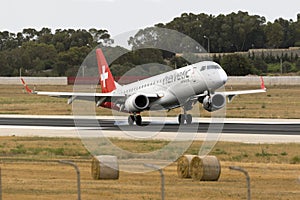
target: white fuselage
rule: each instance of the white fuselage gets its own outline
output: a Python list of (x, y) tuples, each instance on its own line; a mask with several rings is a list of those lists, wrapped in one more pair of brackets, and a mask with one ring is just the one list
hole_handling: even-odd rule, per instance
[(134, 94), (141, 94), (154, 93), (159, 94), (160, 98), (150, 103), (149, 107), (154, 111), (156, 105), (158, 110), (165, 109), (170, 109), (175, 108), (181, 106), (188, 101), (190, 97), (204, 93), (206, 91), (212, 90), (213, 91), (219, 88), (225, 84), (227, 80), (227, 75), (220, 65), (214, 62), (208, 61), (204, 61), (206, 62), (201, 62), (155, 76), (120, 87), (116, 89), (113, 93), (124, 94), (127, 96), (130, 96)]

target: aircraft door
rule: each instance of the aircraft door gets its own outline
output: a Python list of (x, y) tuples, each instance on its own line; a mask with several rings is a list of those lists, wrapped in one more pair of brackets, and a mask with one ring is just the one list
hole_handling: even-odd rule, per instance
[(192, 70), (191, 76), (191, 80), (192, 84), (195, 83), (197, 83), (197, 80), (199, 83), (199, 73), (196, 66), (194, 66)]

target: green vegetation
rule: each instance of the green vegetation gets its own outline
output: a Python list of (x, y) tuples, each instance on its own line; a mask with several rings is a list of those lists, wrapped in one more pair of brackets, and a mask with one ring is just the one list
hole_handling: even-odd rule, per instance
[(55, 157), (60, 158), (66, 157), (83, 158), (88, 158), (91, 156), (83, 146), (79, 140), (75, 139), (70, 139), (66, 140), (65, 138), (45, 138), (35, 137), (31, 138), (9, 137), (2, 137), (1, 140), (0, 153), (0, 157), (3, 159), (8, 157), (21, 158), (32, 159), (30, 160), (39, 159), (47, 159)]
[[(60, 159), (73, 158), (80, 159), (89, 159), (91, 156), (82, 144), (80, 139), (70, 138), (54, 138), (32, 137), (1, 137), (0, 158), (4, 160), (12, 158), (17, 159), (46, 160), (44, 159)], [(210, 155), (215, 155), (222, 161), (248, 162), (249, 163), (268, 163), (293, 164), (300, 164), (300, 159), (299, 152), (300, 144), (259, 144), (261, 145), (229, 142), (219, 142), (213, 147), (212, 147)], [(116, 146), (129, 152), (145, 154), (144, 153), (155, 151), (167, 146), (169, 141), (157, 140), (130, 140), (111, 138), (110, 141)], [(202, 141), (194, 141), (186, 151), (186, 154), (192, 154), (197, 155), (202, 144)], [(168, 155), (164, 155), (165, 159), (171, 159), (176, 153), (181, 144), (182, 143), (178, 142), (178, 148), (175, 146), (169, 149)], [(99, 145), (102, 149), (106, 144), (99, 140)], [(124, 154), (123, 159), (131, 158)]]
[(295, 156), (292, 158), (290, 163), (293, 164), (299, 164), (300, 162), (300, 156)]
[[(159, 40), (159, 46), (167, 47), (176, 53), (187, 53), (188, 47), (184, 45), (188, 39), (184, 37), (175, 42), (173, 38), (151, 27), (143, 29), (129, 39), (128, 43), (132, 46), (133, 51), (129, 53), (121, 47), (112, 47), (113, 42), (107, 30), (93, 28), (88, 30), (80, 29), (58, 29), (54, 31), (46, 27), (39, 30), (29, 28), (23, 29), (22, 32), (14, 33), (6, 31), (0, 32), (0, 76), (18, 76), (20, 68), (25, 76), (75, 76), (84, 59), (94, 47), (99, 46), (106, 49), (106, 54), (108, 58), (112, 51), (127, 53), (116, 60), (110, 65), (115, 76), (120, 76), (135, 66), (150, 63), (158, 63), (175, 67), (181, 67), (190, 63), (168, 51), (153, 49), (139, 49), (150, 45), (155, 47)], [(155, 27), (171, 29), (187, 35), (191, 37), (206, 49), (208, 36), (210, 41), (210, 53), (246, 52), (250, 49), (271, 48), (284, 48), (300, 46), (300, 13), (296, 22), (281, 18), (271, 22), (267, 22), (264, 16), (250, 15), (246, 12), (230, 13), (232, 14), (215, 16), (204, 14), (183, 13), (180, 17), (175, 18), (170, 22), (165, 24), (159, 23)], [(213, 60), (223, 64), (229, 75), (240, 75), (270, 73), (294, 73), (300, 71), (300, 60), (298, 54), (290, 53), (274, 54), (268, 53), (259, 55), (249, 53), (249, 55), (224, 55), (214, 56)], [(151, 74), (151, 70), (157, 73), (161, 72), (156, 68), (149, 70), (142, 70), (139, 74), (146, 75)], [(192, 53), (200, 53), (204, 48), (194, 46)], [(200, 58), (187, 54), (189, 61), (195, 61)], [(281, 71), (280, 61), (284, 63)]]

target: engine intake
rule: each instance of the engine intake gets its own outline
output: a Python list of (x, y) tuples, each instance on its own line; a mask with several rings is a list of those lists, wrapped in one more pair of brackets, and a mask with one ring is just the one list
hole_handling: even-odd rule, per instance
[(125, 109), (129, 112), (139, 112), (145, 110), (149, 105), (149, 101), (148, 97), (143, 94), (135, 94), (126, 99), (125, 104)]
[(226, 103), (226, 97), (222, 94), (214, 94), (210, 96), (206, 96), (203, 100), (203, 105), (204, 109), (210, 112), (212, 112), (220, 109), (224, 107)]

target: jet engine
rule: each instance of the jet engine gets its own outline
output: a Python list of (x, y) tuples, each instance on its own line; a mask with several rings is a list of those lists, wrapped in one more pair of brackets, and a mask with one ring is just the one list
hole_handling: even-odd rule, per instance
[(212, 112), (220, 109), (224, 107), (226, 103), (226, 97), (222, 94), (212, 94), (214, 95), (209, 95), (204, 98), (202, 103), (205, 110)]
[(126, 99), (125, 104), (125, 109), (129, 112), (139, 112), (145, 110), (149, 105), (149, 101), (148, 97), (142, 94), (135, 94)]

